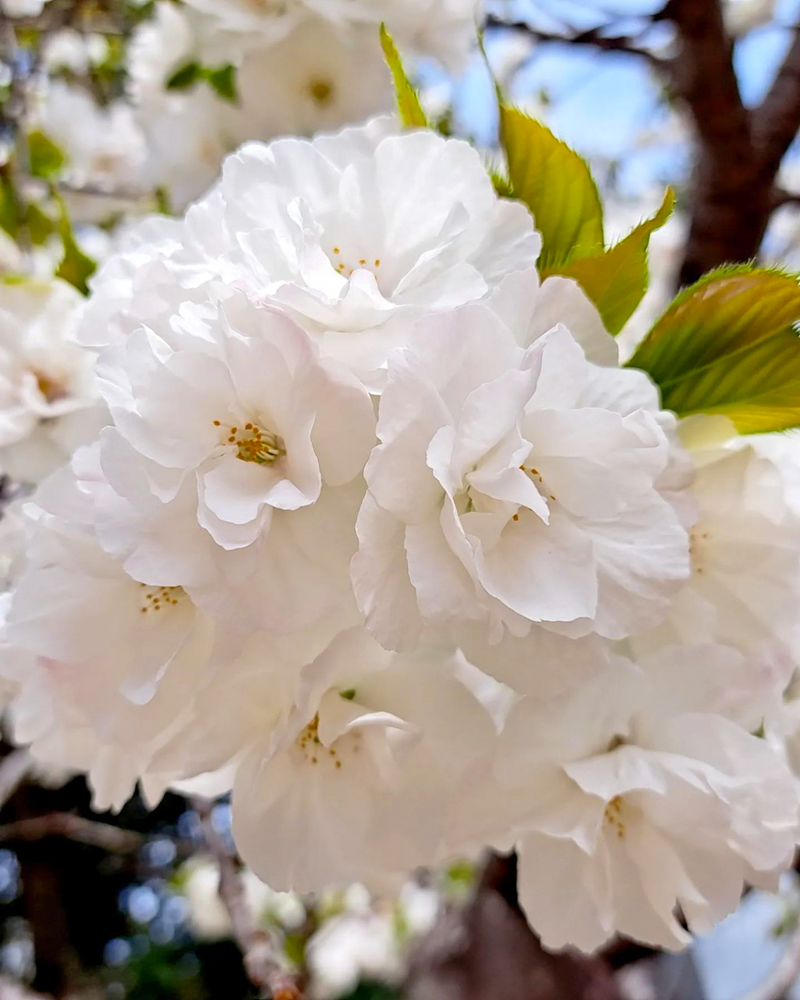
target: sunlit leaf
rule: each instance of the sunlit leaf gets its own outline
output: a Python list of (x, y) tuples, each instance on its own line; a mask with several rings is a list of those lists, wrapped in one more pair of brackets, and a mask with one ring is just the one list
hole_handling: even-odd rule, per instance
[(680, 294), (659, 320), (628, 364), (646, 370), (661, 388), (664, 405), (679, 414), (710, 413), (727, 415), (742, 433), (776, 431), (800, 425), (800, 286), (796, 276), (777, 270), (742, 265), (713, 272)]
[(238, 95), (236, 83), (236, 68), (232, 63), (218, 68), (206, 70), (203, 75), (217, 95), (222, 99), (230, 103), (237, 103)]
[(202, 68), (198, 62), (190, 62), (179, 68), (166, 82), (166, 89), (171, 90), (181, 90), (188, 89), (201, 79), (202, 75)]
[(601, 252), (568, 263), (550, 272), (574, 278), (597, 307), (608, 331), (615, 335), (620, 332), (641, 302), (649, 284), (648, 251), (651, 234), (665, 224), (672, 212), (674, 204), (674, 193), (668, 189), (661, 207), (653, 217), (642, 222), (617, 244)]
[(539, 262), (540, 271), (546, 271), (604, 249), (602, 208), (597, 188), (585, 161), (541, 123), (515, 108), (500, 107), (501, 135), (507, 159), (510, 187), (514, 197), (527, 205), (533, 216), (535, 226), (542, 236), (543, 247)]
[(97, 268), (97, 264), (81, 250), (75, 239), (67, 210), (62, 198), (56, 198), (61, 213), (58, 225), (58, 229), (63, 245), (64, 253), (55, 275), (71, 284), (83, 294), (88, 294), (88, 288), (87, 281)]
[(58, 146), (42, 132), (37, 130), (30, 133), (28, 137), (29, 149), (29, 171), (32, 176), (45, 179), (50, 179), (57, 175), (63, 167), (65, 162), (65, 156)]
[(384, 55), (392, 75), (396, 96), (397, 108), (400, 119), (405, 128), (423, 128), (428, 127), (428, 120), (422, 107), (417, 93), (406, 73), (398, 51), (384, 23), (381, 27), (380, 37)]
[(31, 242), (35, 245), (42, 245), (58, 231), (58, 222), (52, 218), (39, 206), (33, 203), (26, 206), (24, 220)]
[(11, 179), (7, 177), (0, 176), (0, 227), (12, 237), (16, 238), (20, 223), (20, 207)]

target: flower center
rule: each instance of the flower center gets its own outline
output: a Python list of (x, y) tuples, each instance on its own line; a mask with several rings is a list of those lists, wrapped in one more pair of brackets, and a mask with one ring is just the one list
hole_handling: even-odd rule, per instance
[(141, 582), (139, 586), (143, 592), (141, 595), (140, 614), (155, 613), (180, 603), (187, 595), (182, 587), (149, 586)]
[(220, 420), (213, 420), (214, 426), (221, 428), (225, 436), (223, 444), (235, 446), (237, 458), (243, 461), (269, 466), (274, 464), (277, 460), (286, 455), (285, 444), (279, 436), (249, 421), (242, 429), (236, 426), (224, 426)]
[(331, 102), (334, 92), (334, 87), (331, 81), (319, 78), (310, 81), (308, 89), (311, 96), (316, 103), (321, 106), (325, 106)]
[(328, 253), (329, 259), (337, 271), (344, 277), (351, 277), (357, 269), (366, 269), (371, 271), (378, 277), (382, 262), (381, 258), (364, 255), (355, 258), (348, 254), (343, 254), (342, 248), (338, 245), (334, 245)]
[(51, 404), (65, 398), (68, 394), (67, 390), (63, 384), (57, 379), (35, 369), (30, 371), (35, 377), (38, 389), (47, 402)]
[(348, 757), (359, 754), (361, 750), (362, 735), (357, 732), (351, 732), (339, 738), (329, 748), (323, 745), (318, 734), (319, 716), (315, 715), (311, 722), (303, 729), (296, 739), (295, 746), (301, 755), (301, 759), (313, 766), (326, 766), (332, 770), (341, 770)]
[(618, 839), (624, 839), (626, 830), (623, 807), (623, 799), (618, 795), (612, 798), (605, 807), (604, 814), (605, 824), (611, 828), (613, 834), (614, 830)]
[(689, 548), (691, 561), (693, 570), (696, 574), (701, 575), (705, 572), (704, 558), (706, 554), (707, 542), (710, 534), (706, 531), (700, 531), (696, 528), (691, 528), (689, 534)]

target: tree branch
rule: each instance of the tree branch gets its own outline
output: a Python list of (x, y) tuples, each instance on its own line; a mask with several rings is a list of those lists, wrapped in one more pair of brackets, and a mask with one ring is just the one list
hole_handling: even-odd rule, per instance
[(640, 44), (636, 38), (626, 35), (603, 35), (603, 29), (598, 28), (577, 32), (556, 33), (539, 30), (524, 20), (509, 21), (491, 13), (485, 20), (485, 27), (489, 29), (507, 29), (526, 34), (535, 41), (544, 42), (558, 42), (564, 44), (589, 45), (601, 50), (624, 52), (643, 58), (659, 68), (665, 62), (653, 52)]
[(796, 29), (794, 39), (768, 93), (753, 115), (753, 137), (757, 153), (761, 157), (764, 170), (775, 175), (786, 152), (800, 129), (800, 30)]
[(675, 25), (679, 38), (679, 48), (671, 63), (670, 82), (675, 93), (687, 106), (695, 125), (697, 156), (690, 203), (690, 230), (680, 277), (681, 284), (693, 283), (706, 271), (723, 263), (750, 260), (757, 253), (772, 210), (772, 176), (765, 173), (754, 146), (750, 115), (742, 102), (733, 63), (733, 43), (725, 30), (721, 0), (669, 0), (662, 14)]
[(142, 835), (114, 826), (67, 813), (51, 813), (44, 815), (22, 819), (0, 826), (0, 843), (17, 842), (36, 842), (52, 837), (60, 837), (77, 842), (101, 848), (109, 853), (122, 854), (134, 853), (140, 849), (143, 843)]
[(247, 900), (237, 861), (232, 857), (212, 822), (212, 803), (204, 799), (192, 799), (192, 805), (201, 818), (207, 845), (219, 868), (219, 895), (230, 917), (234, 938), (242, 951), (246, 972), (252, 984), (258, 989), (261, 996), (277, 1000), (303, 1000), (303, 994), (295, 976), (288, 972), (275, 957), (272, 944), (267, 934), (256, 926), (253, 915)]

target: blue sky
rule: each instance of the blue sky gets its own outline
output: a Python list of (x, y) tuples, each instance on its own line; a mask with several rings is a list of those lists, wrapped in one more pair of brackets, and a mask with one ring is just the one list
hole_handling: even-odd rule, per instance
[[(690, 149), (675, 137), (640, 148), (635, 138), (643, 132), (657, 132), (667, 116), (658, 79), (644, 61), (624, 53), (600, 52), (587, 47), (549, 44), (539, 46), (518, 74), (512, 96), (545, 92), (551, 101), (549, 122), (558, 135), (592, 160), (617, 162), (620, 193), (634, 197), (658, 184), (682, 181), (690, 165)], [(660, 0), (494, 0), (490, 8), (513, 17), (525, 17), (543, 30), (556, 31), (566, 23), (581, 30), (606, 24), (610, 15), (622, 18), (621, 31), (637, 31), (643, 17), (664, 5)], [(735, 63), (743, 97), (750, 106), (761, 101), (790, 43), (789, 26), (800, 18), (800, 0), (778, 0), (775, 24), (755, 29), (736, 44)], [(468, 130), (480, 143), (490, 144), (495, 126), (491, 112), (492, 88), (480, 61), (476, 60), (457, 88), (456, 113), (459, 127)], [(502, 37), (487, 40), (490, 46), (502, 44)], [(662, 24), (658, 31), (670, 30)]]

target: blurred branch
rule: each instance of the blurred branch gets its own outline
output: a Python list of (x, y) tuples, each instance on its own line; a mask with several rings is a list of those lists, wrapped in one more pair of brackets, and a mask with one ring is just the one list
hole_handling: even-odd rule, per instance
[(697, 150), (690, 205), (690, 229), (680, 276), (682, 285), (694, 282), (706, 271), (725, 262), (749, 260), (756, 255), (772, 210), (772, 176), (765, 176), (754, 146), (750, 115), (742, 102), (733, 62), (733, 43), (725, 28), (721, 0), (669, 0), (662, 14), (675, 25), (679, 38), (679, 47), (672, 61), (669, 82), (676, 95), (687, 107), (694, 122)]
[(22, 819), (0, 826), (0, 843), (17, 842), (35, 842), (51, 837), (59, 837), (101, 848), (109, 853), (122, 854), (134, 853), (140, 849), (144, 839), (137, 833), (68, 813), (52, 813), (45, 815)]
[(753, 114), (753, 130), (755, 146), (766, 171), (777, 173), (780, 163), (800, 128), (800, 30), (795, 29), (793, 42), (764, 100)]
[(485, 21), (486, 28), (502, 28), (524, 33), (534, 40), (541, 42), (559, 42), (564, 44), (588, 45), (603, 50), (625, 52), (645, 59), (657, 66), (662, 66), (663, 60), (650, 50), (639, 43), (636, 37), (625, 35), (608, 35), (603, 33), (603, 29), (597, 28), (581, 31), (560, 33), (543, 31), (522, 20), (510, 21), (496, 15), (489, 15)]
[(202, 821), (207, 846), (219, 869), (219, 894), (230, 918), (234, 937), (243, 954), (245, 969), (252, 984), (258, 989), (261, 996), (276, 1000), (303, 1000), (303, 994), (295, 976), (288, 972), (275, 956), (272, 944), (267, 934), (257, 926), (247, 899), (237, 860), (231, 855), (212, 821), (213, 803), (203, 799), (193, 799), (192, 804)]

